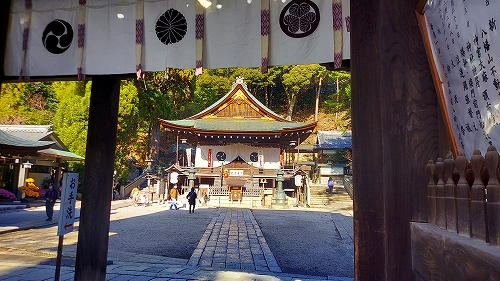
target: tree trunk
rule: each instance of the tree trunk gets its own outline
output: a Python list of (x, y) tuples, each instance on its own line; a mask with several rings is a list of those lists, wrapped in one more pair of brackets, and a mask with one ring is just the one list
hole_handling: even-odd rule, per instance
[(154, 165), (158, 165), (159, 163), (159, 159), (160, 141), (161, 133), (160, 126), (159, 122), (153, 122), (150, 143), (150, 154), (151, 160), (153, 160), (152, 164)]
[(268, 86), (266, 86), (264, 87), (265, 97), (265, 103), (266, 107), (270, 108), (269, 107), (269, 103), (268, 90)]
[(319, 77), (319, 81), (317, 90), (316, 94), (315, 111), (315, 122), (318, 122), (319, 107), (320, 93), (321, 90), (323, 77)]
[(298, 94), (299, 93), (293, 93), (290, 99), (289, 100), (288, 105), (287, 116), (287, 120), (291, 121), (292, 120), (293, 110), (297, 100)]

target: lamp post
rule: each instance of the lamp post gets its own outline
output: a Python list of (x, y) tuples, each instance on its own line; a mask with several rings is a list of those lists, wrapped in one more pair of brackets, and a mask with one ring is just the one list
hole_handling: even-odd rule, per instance
[(148, 159), (144, 161), (147, 163), (147, 174), (146, 176), (148, 188), (148, 192), (150, 193), (151, 199), (151, 204), (153, 200), (153, 192), (151, 184), (151, 180), (153, 177), (153, 173), (152, 164), (153, 160), (152, 159)]
[(284, 173), (284, 172), (280, 167), (277, 172), (277, 176), (276, 178), (277, 184), (277, 188), (274, 195), (273, 202), (274, 207), (283, 208), (285, 207), (287, 202), (286, 195), (283, 189)]
[(190, 189), (194, 187), (194, 185), (196, 178), (196, 174), (195, 176), (196, 171), (195, 167), (192, 165), (189, 169), (188, 182)]

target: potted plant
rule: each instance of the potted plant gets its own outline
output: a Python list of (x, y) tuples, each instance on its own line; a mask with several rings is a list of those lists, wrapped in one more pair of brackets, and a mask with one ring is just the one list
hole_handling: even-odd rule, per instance
[(20, 190), (24, 193), (26, 197), (34, 198), (38, 198), (40, 195), (39, 191), (41, 189), (34, 184), (34, 179), (32, 178), (28, 178), (25, 180), (26, 184), (24, 186), (20, 187)]

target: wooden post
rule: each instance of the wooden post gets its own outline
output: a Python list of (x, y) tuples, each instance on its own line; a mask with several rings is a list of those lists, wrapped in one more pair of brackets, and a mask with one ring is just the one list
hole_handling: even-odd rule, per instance
[(110, 189), (113, 183), (113, 177), (116, 141), (120, 80), (117, 76), (113, 75), (93, 76), (92, 82), (86, 154), (84, 175), (82, 189), (82, 201), (75, 270), (75, 280), (87, 280), (102, 281), (106, 280), (106, 271), (111, 203), (112, 196)]
[(429, 177), (429, 181), (427, 189), (428, 209), (428, 220), (429, 224), (434, 225), (436, 225), (436, 185), (434, 181), (434, 176), (435, 166), (433, 161), (431, 160), (430, 159), (427, 165), (427, 169)]
[(438, 103), (415, 13), (416, 1), (405, 0), (399, 1), (382, 0), (368, 1), (352, 0), (350, 5), (351, 17), (351, 62), (353, 153), (354, 216), (355, 280), (412, 280), (411, 241), (410, 221), (427, 221), (427, 177), (425, 167), (429, 159), (437, 159), (439, 150)]
[(488, 242), (492, 245), (500, 245), (500, 187), (497, 175), (498, 171), (499, 158), (499, 154), (494, 146), (490, 146), (487, 150), (485, 157), (485, 164), (488, 168), (489, 178), (488, 184), (486, 187), (487, 192), (486, 199), (487, 197), (486, 210), (486, 222), (488, 237)]
[(450, 153), (444, 161), (445, 172), (447, 176), (445, 184), (445, 205), (446, 213), (445, 211), (446, 223), (446, 229), (452, 232), (457, 232), (457, 226), (456, 203), (456, 188), (455, 184), (453, 180), (453, 172), (455, 168), (455, 164), (452, 158)]
[(465, 153), (460, 152), (455, 162), (458, 173), (459, 172), (460, 177), (457, 186), (457, 197), (456, 201), (457, 209), (457, 230), (459, 234), (463, 236), (469, 237), (471, 236), (470, 217), (470, 189), (468, 183), (466, 179), (466, 169), (468, 161), (464, 154)]
[(9, 24), (10, 14), (11, 0), (2, 0), (0, 3), (0, 86), (3, 79), (5, 75), (4, 66), (5, 55), (6, 47), (7, 35)]
[(472, 157), (470, 162), (474, 172), (475, 179), (473, 184), (471, 188), (471, 223), (472, 237), (475, 239), (481, 240), (486, 242), (487, 240), (485, 218), (486, 207), (485, 196), (485, 188), (481, 179), (481, 171), (483, 167), (484, 159), (479, 150), (475, 150)]
[(444, 163), (442, 158), (438, 158), (436, 162), (436, 173), (438, 177), (438, 181), (436, 185), (436, 225), (442, 229), (446, 229), (446, 219), (445, 196), (445, 183), (447, 179), (446, 174), (444, 167)]

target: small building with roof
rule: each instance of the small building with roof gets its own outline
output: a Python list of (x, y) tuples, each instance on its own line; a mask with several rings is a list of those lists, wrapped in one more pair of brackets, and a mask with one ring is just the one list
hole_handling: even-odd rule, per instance
[(18, 189), (25, 184), (26, 178), (33, 178), (35, 185), (41, 188), (49, 182), (53, 184), (56, 188), (60, 186), (61, 173), (68, 168), (68, 161), (84, 161), (83, 157), (69, 151), (69, 150), (54, 132), (52, 125), (0, 125), (0, 187), (14, 193), (20, 199), (24, 196)]

